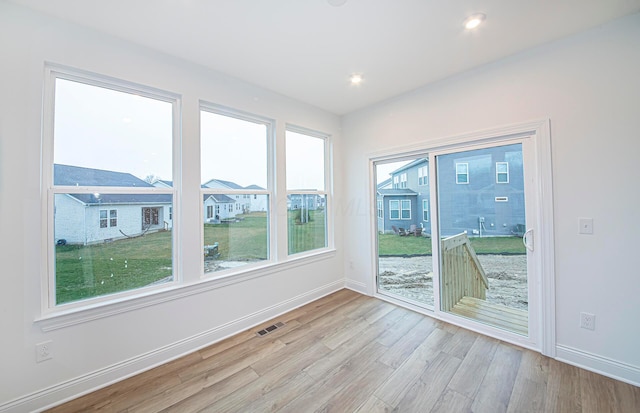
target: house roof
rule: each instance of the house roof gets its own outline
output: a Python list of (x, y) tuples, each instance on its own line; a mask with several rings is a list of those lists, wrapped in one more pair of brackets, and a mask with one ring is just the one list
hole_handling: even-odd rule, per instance
[(412, 190), (408, 189), (380, 189), (376, 192), (382, 196), (416, 196), (419, 194), (418, 193)]
[(389, 173), (391, 174), (395, 174), (402, 171), (406, 170), (420, 164), (425, 163), (423, 164), (428, 164), (428, 159), (424, 158), (420, 158), (413, 161)]
[(392, 178), (389, 178), (377, 184), (377, 188), (379, 189), (383, 189), (387, 186), (391, 185), (392, 180), (390, 179)]
[(119, 172), (89, 168), (59, 164), (54, 164), (54, 185), (61, 186), (98, 186), (121, 187), (154, 187), (151, 184), (128, 173)]
[(220, 194), (206, 194), (202, 197), (205, 202), (208, 198), (213, 198), (214, 202), (219, 203), (236, 203), (235, 199), (232, 198), (226, 195)]
[(257, 185), (253, 184), (251, 185), (250, 185), (246, 187), (244, 188), (246, 189), (259, 190), (263, 190), (265, 189)]
[(219, 179), (212, 179), (203, 184), (204, 187), (209, 187), (209, 183), (216, 182), (231, 189), (245, 189), (245, 188), (233, 182)]
[[(59, 164), (54, 164), (54, 185), (69, 186), (95, 186), (150, 188), (154, 188), (154, 186), (128, 173), (103, 170)], [(96, 194), (70, 194), (68, 195), (87, 205), (128, 204), (149, 204), (172, 203), (172, 195), (168, 194)]]

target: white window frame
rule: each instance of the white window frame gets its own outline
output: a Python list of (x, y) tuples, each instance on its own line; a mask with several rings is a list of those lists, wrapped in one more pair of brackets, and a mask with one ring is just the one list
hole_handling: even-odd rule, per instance
[[(323, 140), (324, 144), (324, 189), (307, 191), (293, 190), (286, 189), (286, 178), (283, 183), (287, 197), (291, 195), (316, 195), (325, 199), (325, 247), (296, 253), (292, 254), (288, 254), (288, 230), (285, 226), (283, 233), (281, 234), (284, 238), (284, 246), (287, 246), (279, 254), (286, 253), (288, 257), (301, 257), (313, 255), (335, 249), (334, 232), (334, 220), (332, 204), (333, 184), (333, 147), (331, 135), (322, 132), (291, 124), (285, 124), (285, 137), (287, 131), (305, 135)], [(286, 152), (286, 137), (284, 151)], [(284, 226), (288, 225), (285, 221)]]
[[(460, 162), (462, 163), (455, 163), (456, 180), (456, 184), (469, 184), (470, 179), (469, 172), (469, 164), (465, 162)], [(460, 181), (460, 176), (462, 175), (466, 176), (466, 180), (467, 181), (463, 182)], [(461, 167), (464, 166), (466, 170), (466, 172), (459, 172), (459, 167)]]
[(422, 203), (423, 215), (423, 219), (421, 219), (425, 222), (429, 222), (429, 200), (423, 198)]
[[(204, 111), (214, 114), (228, 117), (243, 121), (259, 124), (266, 126), (267, 170), (267, 188), (260, 190), (255, 189), (207, 188), (200, 188), (201, 199), (204, 199), (204, 195), (225, 195), (233, 199), (238, 199), (253, 195), (264, 195), (268, 196), (267, 245), (267, 259), (242, 266), (237, 269), (230, 269), (205, 273), (204, 260), (200, 261), (200, 272), (203, 278), (214, 279), (228, 276), (234, 273), (240, 273), (274, 263), (279, 259), (274, 253), (277, 234), (275, 222), (275, 214), (272, 205), (274, 198), (274, 174), (273, 169), (275, 152), (274, 147), (275, 121), (271, 119), (207, 101), (201, 100), (198, 113)], [(222, 210), (233, 213), (235, 204), (235, 210), (242, 210), (240, 202), (222, 205)], [(204, 251), (204, 222), (200, 222), (200, 239), (201, 247), (200, 251)], [(216, 215), (220, 216), (220, 205), (216, 204)], [(204, 202), (200, 202), (200, 209), (204, 206)], [(204, 216), (201, 210), (200, 217)], [(200, 153), (201, 159), (204, 154)]]
[(418, 167), (418, 185), (423, 186), (429, 185), (428, 184), (428, 166)]
[[(496, 183), (499, 184), (508, 184), (510, 181), (509, 166), (509, 162), (496, 162)], [(506, 167), (506, 172), (499, 172), (499, 165), (505, 165)], [(506, 181), (500, 181), (499, 179), (500, 175), (506, 175)]]
[(400, 175), (400, 188), (402, 189), (406, 189), (407, 187), (407, 173), (405, 172)]
[(382, 219), (384, 217), (383, 206), (383, 200), (377, 200), (376, 205), (377, 203), (377, 214), (378, 218)]
[[(400, 200), (396, 200), (390, 199), (389, 202), (389, 219), (392, 220), (400, 220), (401, 215), (400, 208)], [(397, 211), (398, 216), (395, 219), (392, 215), (393, 211)], [(393, 208), (392, 203), (396, 203), (397, 207)]]
[[(404, 200), (400, 200), (400, 219), (403, 220), (412, 220), (411, 215), (412, 203), (410, 199), (402, 199)], [(408, 211), (408, 217), (405, 218), (403, 212)], [(405, 208), (405, 203), (408, 203), (408, 209), (406, 206)]]
[[(179, 136), (181, 99), (179, 95), (150, 87), (122, 80), (59, 65), (46, 63), (45, 70), (43, 105), (42, 181), (42, 212), (46, 225), (42, 225), (43, 257), (44, 264), (41, 279), (41, 309), (42, 317), (48, 317), (67, 312), (93, 308), (100, 303), (110, 303), (138, 296), (145, 293), (165, 289), (176, 284), (181, 279), (180, 252), (177, 243), (180, 238), (180, 220), (173, 220), (172, 247), (172, 281), (67, 303), (56, 304), (56, 288), (54, 224), (55, 195), (72, 193), (87, 194), (172, 194), (173, 206), (179, 205), (179, 188), (175, 183), (180, 181), (180, 168), (181, 151)], [(128, 93), (169, 103), (172, 105), (172, 167), (174, 186), (169, 188), (151, 187), (140, 188), (93, 186), (53, 186), (54, 146), (55, 94), (56, 79), (78, 82), (88, 86), (99, 87), (119, 92)], [(107, 212), (107, 220), (109, 225), (109, 212)]]
[(393, 177), (393, 189), (398, 189), (399, 187), (399, 175), (398, 177), (397, 175)]

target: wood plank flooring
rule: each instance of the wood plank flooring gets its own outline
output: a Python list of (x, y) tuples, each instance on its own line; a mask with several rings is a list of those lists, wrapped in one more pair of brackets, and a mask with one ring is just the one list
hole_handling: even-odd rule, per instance
[[(640, 412), (640, 388), (604, 377), (548, 358), (536, 353), (444, 323), (388, 303), (347, 290), (342, 290), (261, 325), (184, 357), (52, 409), (51, 412), (304, 412), (510, 412)], [(255, 332), (279, 321), (286, 325), (262, 337)]]

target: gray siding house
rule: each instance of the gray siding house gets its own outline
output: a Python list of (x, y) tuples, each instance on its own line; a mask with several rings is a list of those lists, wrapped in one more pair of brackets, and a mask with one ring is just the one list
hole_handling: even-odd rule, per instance
[[(524, 183), (522, 163), (522, 153), (520, 145), (508, 145), (497, 147), (439, 156), (437, 168), (438, 198), (440, 213), (440, 230), (443, 236), (454, 235), (465, 231), (472, 236), (491, 236), (522, 235), (525, 219)], [(430, 197), (436, 188), (430, 188), (428, 159), (423, 158), (414, 161), (390, 173), (391, 189), (388, 189), (387, 181), (382, 182), (377, 189), (377, 221), (378, 231), (382, 233), (393, 232), (393, 227), (408, 229), (413, 225), (422, 228), (423, 233), (429, 234), (431, 230), (430, 215)]]

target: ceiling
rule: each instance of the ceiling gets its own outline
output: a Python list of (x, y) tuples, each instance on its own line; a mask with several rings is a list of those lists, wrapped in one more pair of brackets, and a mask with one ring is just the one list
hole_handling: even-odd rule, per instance
[[(550, 41), (593, 27), (622, 16), (640, 11), (640, 0), (349, 0), (342, 6), (334, 7), (326, 0), (58, 0), (10, 0), (15, 3), (190, 61), (340, 115), (348, 113), (464, 71)], [(474, 31), (465, 31), (461, 24), (467, 16), (479, 12), (486, 13), (486, 22)], [(349, 85), (350, 73), (363, 73), (364, 81), (358, 86)]]

